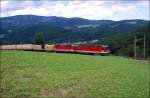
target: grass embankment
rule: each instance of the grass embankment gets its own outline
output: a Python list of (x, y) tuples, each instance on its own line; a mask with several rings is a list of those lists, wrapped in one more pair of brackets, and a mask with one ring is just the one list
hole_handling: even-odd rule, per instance
[(149, 97), (149, 82), (150, 84), (149, 77), (149, 65), (141, 62), (137, 62), (126, 58), (109, 56), (94, 56), (90, 55), (70, 54), (56, 53), (42, 52), (20, 51), (1, 51), (1, 90), (0, 95), (4, 98), (20, 98), (24, 96), (28, 98), (32, 97), (55, 98), (119, 98), (117, 97), (124, 98), (145, 98)]

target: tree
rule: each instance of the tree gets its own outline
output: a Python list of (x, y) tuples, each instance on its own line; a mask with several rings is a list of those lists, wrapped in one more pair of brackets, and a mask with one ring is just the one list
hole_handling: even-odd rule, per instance
[(34, 44), (41, 45), (42, 45), (42, 48), (44, 48), (44, 34), (41, 32), (37, 33), (36, 33), (34, 37)]

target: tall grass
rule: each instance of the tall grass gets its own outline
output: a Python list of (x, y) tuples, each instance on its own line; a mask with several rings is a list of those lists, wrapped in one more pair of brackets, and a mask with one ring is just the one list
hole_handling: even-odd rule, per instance
[(150, 90), (149, 86), (150, 80), (149, 75), (149, 71), (150, 65), (135, 61), (127, 59), (128, 58), (109, 56), (94, 56), (90, 55), (70, 54), (58, 53), (42, 52), (20, 51), (1, 51), (1, 89), (0, 96), (6, 98), (18, 98), (25, 97), (30, 98), (34, 97), (51, 98), (119, 98), (148, 98)]

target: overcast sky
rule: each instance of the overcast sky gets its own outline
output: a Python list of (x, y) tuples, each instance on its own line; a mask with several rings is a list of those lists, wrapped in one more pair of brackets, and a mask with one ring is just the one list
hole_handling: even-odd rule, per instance
[(88, 0), (83, 1), (85, 0), (78, 1), (80, 0), (74, 1), (69, 0), (67, 1), (56, 1), (38, 0), (15, 0), (17, 1), (13, 0), (2, 0), (1, 3), (1, 17), (4, 17), (18, 15), (25, 15), (30, 14), (34, 15), (47, 16), (52, 16), (71, 17), (79, 17), (89, 19), (99, 20), (104, 19), (116, 20), (133, 19), (142, 19), (149, 20), (149, 0), (113, 0), (115, 1), (111, 0), (110, 1), (106, 0), (96, 1)]

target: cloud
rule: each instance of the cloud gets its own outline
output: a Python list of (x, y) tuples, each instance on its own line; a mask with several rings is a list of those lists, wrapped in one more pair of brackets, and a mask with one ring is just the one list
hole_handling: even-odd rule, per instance
[[(33, 1), (25, 0), (23, 1), (2, 1), (1, 4), (1, 17), (11, 16), (16, 15), (23, 15), (30, 14), (44, 16), (54, 16), (71, 17), (78, 17), (90, 19), (106, 19), (119, 20), (124, 19), (139, 18), (148, 19), (148, 12), (149, 8), (148, 1), (125, 1), (41, 1), (43, 0)], [(135, 16), (138, 15), (140, 16)]]

